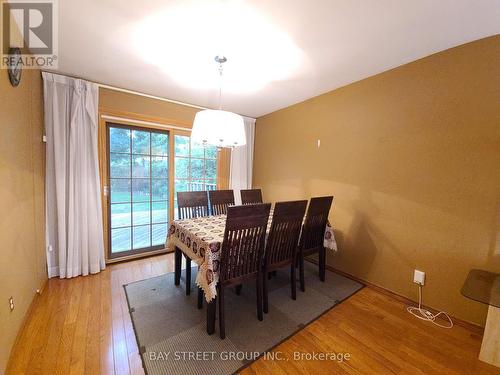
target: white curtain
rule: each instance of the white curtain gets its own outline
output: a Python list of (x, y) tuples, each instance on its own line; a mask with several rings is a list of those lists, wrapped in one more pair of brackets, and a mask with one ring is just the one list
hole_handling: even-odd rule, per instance
[(236, 204), (241, 204), (240, 190), (253, 188), (252, 187), (253, 160), (255, 129), (255, 119), (246, 117), (244, 119), (246, 138), (246, 145), (234, 148), (231, 153), (230, 176), (230, 182), (229, 184), (230, 188), (234, 190)]
[(98, 154), (98, 85), (86, 81), (43, 72), (44, 88), (44, 111), (47, 142), (46, 163), (46, 221), (48, 250), (47, 255), (49, 277), (58, 276), (62, 278), (68, 278), (91, 273), (96, 273), (105, 268)]

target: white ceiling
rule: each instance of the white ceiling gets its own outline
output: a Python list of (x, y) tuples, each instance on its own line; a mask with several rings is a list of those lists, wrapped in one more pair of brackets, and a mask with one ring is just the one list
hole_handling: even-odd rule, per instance
[(309, 0), (197, 1), (145, 0), (141, 1), (107, 0), (61, 0), (59, 4), (59, 72), (106, 84), (207, 107), (218, 107), (217, 65), (212, 58), (219, 53), (227, 56), (223, 95), (223, 108), (249, 116), (257, 117), (353, 82), (423, 57), (464, 43), (500, 33), (500, 0)]

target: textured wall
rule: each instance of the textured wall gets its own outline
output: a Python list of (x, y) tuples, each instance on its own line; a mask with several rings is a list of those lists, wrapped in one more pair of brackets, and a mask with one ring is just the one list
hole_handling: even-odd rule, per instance
[[(19, 86), (15, 88), (10, 85), (6, 70), (0, 70), (0, 124), (2, 133), (0, 137), (0, 237), (1, 241), (0, 266), (0, 373), (4, 372), (12, 345), (37, 290), (41, 288), (46, 279), (45, 242), (44, 185), (45, 175), (45, 145), (42, 141), (43, 129), (42, 98), (43, 93), (40, 71), (23, 71), (22, 80)], [(14, 311), (10, 312), (8, 302), (10, 296), (14, 297), (15, 307)]]
[[(330, 218), (337, 230), (340, 252), (328, 258), (329, 265), (411, 298), (417, 299), (417, 289), (412, 282), (413, 268), (427, 272), (427, 282), (424, 288), (424, 302), (433, 307), (446, 310), (458, 318), (484, 325), (487, 308), (460, 295), (460, 288), (470, 268), (481, 268), (500, 272), (500, 35), (464, 45), (445, 51), (322, 95), (257, 119), (254, 170), (254, 186), (263, 187), (264, 199), (274, 201), (330, 194), (336, 196)], [(317, 149), (317, 139), (321, 139), (321, 147)]]

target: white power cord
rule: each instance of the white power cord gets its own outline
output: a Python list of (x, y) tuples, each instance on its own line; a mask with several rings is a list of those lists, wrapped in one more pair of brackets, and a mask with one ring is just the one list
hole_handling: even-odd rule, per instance
[[(407, 311), (416, 317), (420, 319), (425, 321), (429, 321), (436, 325), (440, 327), (449, 329), (453, 327), (453, 322), (449, 315), (442, 311), (436, 314), (431, 313), (429, 310), (422, 308), (422, 285), (418, 283), (419, 287), (419, 302), (418, 307), (414, 306), (408, 306)], [(437, 322), (436, 319), (440, 315), (445, 316), (449, 322), (449, 325), (444, 325)]]

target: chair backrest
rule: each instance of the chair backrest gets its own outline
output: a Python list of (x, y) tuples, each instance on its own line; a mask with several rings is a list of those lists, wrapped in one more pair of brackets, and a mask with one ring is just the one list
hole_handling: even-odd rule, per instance
[(228, 206), (234, 205), (235, 200), (234, 199), (234, 195), (233, 190), (213, 190), (209, 192), (210, 208), (212, 215), (217, 215), (226, 214)]
[(306, 252), (309, 250), (313, 251), (317, 250), (321, 247), (323, 247), (325, 231), (328, 219), (328, 214), (333, 200), (333, 196), (327, 196), (325, 197), (319, 197), (311, 198), (303, 227), (300, 243), (301, 251)]
[(221, 255), (219, 275), (220, 281), (226, 284), (232, 280), (244, 279), (261, 271), (262, 260), (263, 256), (267, 225), (271, 204), (260, 204), (241, 206), (234, 206), (228, 207), (226, 223)]
[(265, 254), (265, 259), (266, 265), (280, 264), (285, 265), (293, 262), (297, 252), (302, 225), (307, 204), (307, 200), (299, 201), (277, 202), (274, 209), (271, 227), (268, 237)]
[(251, 189), (247, 190), (241, 190), (240, 192), (241, 196), (241, 200), (243, 205), (248, 204), (252, 204), (263, 203), (261, 189)]
[(209, 212), (208, 200), (207, 191), (193, 191), (191, 192), (177, 192), (178, 214), (179, 219), (186, 219), (198, 217), (208, 216)]

